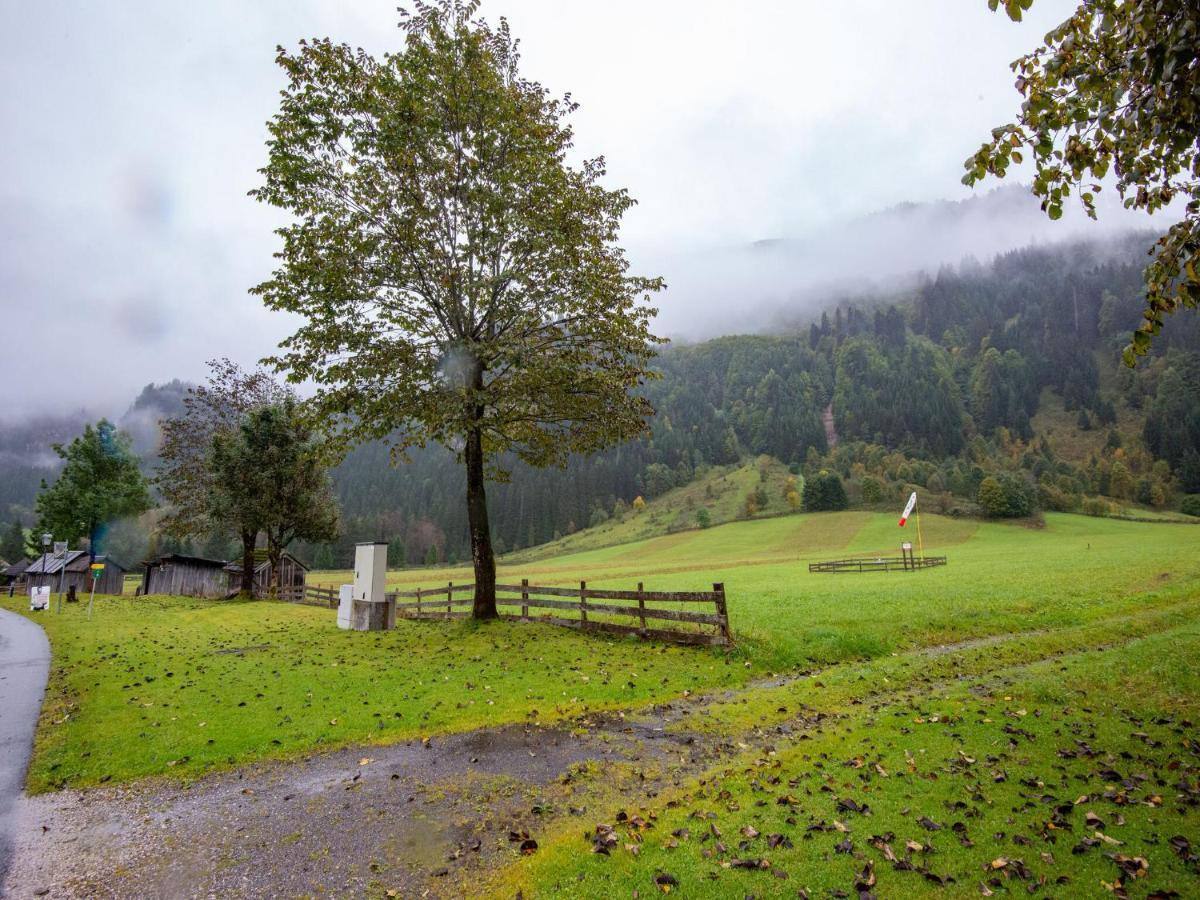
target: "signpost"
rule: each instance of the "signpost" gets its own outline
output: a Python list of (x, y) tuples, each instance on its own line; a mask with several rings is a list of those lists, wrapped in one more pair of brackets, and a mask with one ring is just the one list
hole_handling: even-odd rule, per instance
[(87, 618), (90, 619), (94, 602), (94, 597), (96, 584), (101, 577), (104, 569), (104, 562), (98, 559), (92, 563), (90, 567), (92, 578), (91, 594), (87, 611)]

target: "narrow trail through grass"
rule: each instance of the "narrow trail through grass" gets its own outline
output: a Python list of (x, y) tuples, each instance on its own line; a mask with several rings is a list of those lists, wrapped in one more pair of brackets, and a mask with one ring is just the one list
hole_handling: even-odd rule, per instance
[[(849, 664), (802, 679), (818, 691), (820, 704), (810, 705), (794, 690), (802, 681), (771, 688), (747, 688), (721, 702), (740, 715), (711, 718), (708, 702), (669, 726), (686, 731), (699, 726), (733, 740), (745, 750), (644, 804), (610, 811), (581, 838), (577, 826), (546, 837), (539, 857), (515, 863), (487, 886), (489, 890), (523, 889), (530, 896), (603, 897), (655, 892), (665, 885), (697, 897), (823, 895), (861, 891), (939, 896), (1035, 889), (1057, 896), (1089, 895), (1115, 889), (1133, 895), (1188, 896), (1199, 876), (1193, 852), (1200, 825), (1200, 751), (1187, 717), (1200, 712), (1199, 680), (1188, 660), (1200, 646), (1196, 599), (1165, 608), (1144, 622), (1118, 615), (1031, 651), (1027, 635), (1013, 637), (1014, 653), (991, 655), (986, 647), (969, 647), (968, 659), (931, 673), (917, 668), (922, 652), (899, 661), (886, 677)], [(756, 713), (770, 705), (781, 715), (771, 722)], [(595, 853), (611, 828), (617, 840)]]

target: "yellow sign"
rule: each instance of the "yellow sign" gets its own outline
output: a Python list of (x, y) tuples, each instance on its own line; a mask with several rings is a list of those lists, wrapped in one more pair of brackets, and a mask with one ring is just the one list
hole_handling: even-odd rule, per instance
[(90, 567), (93, 570), (103, 570), (105, 566), (103, 563), (97, 563), (92, 563)]

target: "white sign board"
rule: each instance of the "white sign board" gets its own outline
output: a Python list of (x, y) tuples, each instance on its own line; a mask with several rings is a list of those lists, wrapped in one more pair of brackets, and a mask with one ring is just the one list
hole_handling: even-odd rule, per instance
[(50, 604), (50, 586), (36, 586), (30, 588), (30, 611), (47, 610)]
[(54, 543), (54, 552), (53, 554), (55, 558), (60, 558), (66, 555), (68, 548), (68, 542), (63, 541)]

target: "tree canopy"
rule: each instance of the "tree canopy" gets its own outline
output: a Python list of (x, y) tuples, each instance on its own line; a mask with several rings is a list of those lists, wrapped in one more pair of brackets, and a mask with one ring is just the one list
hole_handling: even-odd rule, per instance
[(616, 239), (621, 218), (634, 202), (626, 191), (605, 189), (603, 158), (568, 163), (574, 135), (566, 120), (577, 106), (520, 75), (517, 47), (503, 19), (495, 29), (476, 17), (477, 2), (418, 3), (404, 18), (405, 49), (378, 59), (328, 39), (302, 42), (296, 54), (280, 49), (276, 59), (288, 77), (279, 111), (270, 122), (269, 159), (254, 198), (293, 213), (294, 221), (278, 231), (284, 242), (274, 276), (254, 289), (270, 308), (297, 313), (305, 319), (273, 362), (291, 378), (315, 383), (317, 411), (338, 419), (348, 440), (387, 439), (396, 455), (434, 440), (451, 448), (466, 465), (468, 516), (476, 580), (476, 616), (494, 616), (494, 565), (484, 486), (485, 474), (502, 481), (507, 473), (499, 455), (508, 451), (534, 466), (552, 465), (640, 433), (652, 408), (632, 390), (644, 381), (653, 346), (647, 297), (662, 286), (661, 279), (632, 276)]
[[(1052, 220), (1061, 217), (1064, 203), (1075, 191), (1089, 216), (1096, 218), (1095, 198), (1110, 170), (1126, 207), (1154, 213), (1179, 198), (1185, 201), (1184, 216), (1159, 238), (1145, 272), (1146, 302), (1142, 320), (1123, 355), (1127, 365), (1134, 365), (1164, 324), (1164, 317), (1182, 307), (1200, 306), (1200, 61), (1200, 7), (1192, 0), (1082, 0), (1074, 14), (1046, 35), (1042, 46), (1012, 63), (1018, 92), (1024, 97), (1016, 122), (994, 128), (990, 139), (966, 163), (965, 184), (972, 185), (989, 175), (1003, 178), (1010, 165), (1020, 163), (1028, 151), (1036, 172), (1031, 188)], [(992, 11), (1003, 5), (1010, 18), (1019, 21), (1034, 0), (987, 0)]]
[(247, 412), (236, 429), (214, 435), (208, 463), (214, 475), (210, 507), (244, 530), (262, 531), (266, 536), (268, 557), (272, 565), (271, 588), (277, 592), (280, 586), (280, 560), (283, 552), (293, 540), (330, 541), (337, 537), (338, 509), (329, 478), (324, 442), (303, 418), (293, 398)]
[(161, 424), (162, 438), (155, 484), (167, 508), (160, 525), (166, 533), (176, 538), (195, 537), (228, 530), (228, 523), (214, 519), (210, 505), (212, 472), (208, 458), (213, 439), (218, 435), (234, 433), (247, 413), (284, 400), (292, 393), (278, 384), (263, 370), (244, 371), (231, 361), (225, 358), (208, 361), (209, 376), (203, 384), (189, 387), (182, 401), (183, 412), (180, 416), (163, 420)]
[(130, 439), (105, 418), (94, 425), (86, 425), (82, 434), (66, 446), (55, 444), (51, 448), (65, 463), (53, 486), (44, 481), (36, 502), (38, 518), (37, 533), (50, 532), (55, 539), (77, 544), (83, 539), (89, 540), (89, 553), (94, 556), (103, 548), (103, 529), (117, 519), (141, 514), (152, 506), (147, 484), (140, 471), (137, 458), (130, 448)]

